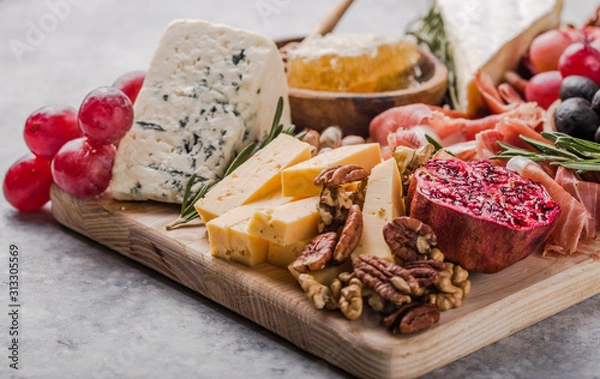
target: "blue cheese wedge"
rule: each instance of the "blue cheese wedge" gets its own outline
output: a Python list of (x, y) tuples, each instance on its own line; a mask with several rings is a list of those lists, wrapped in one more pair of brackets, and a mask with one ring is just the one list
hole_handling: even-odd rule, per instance
[(483, 106), (483, 99), (475, 87), (473, 79), (477, 71), (485, 72), (497, 84), (501, 82), (506, 71), (515, 69), (531, 42), (538, 34), (558, 26), (564, 0), (437, 0), (437, 4), (443, 17), (446, 36), (450, 44), (455, 70), (458, 101), (457, 108), (471, 115), (476, 115)]
[(279, 96), (284, 97), (285, 105), (281, 122), (285, 125), (291, 122), (287, 94), (287, 87), (283, 64), (279, 53), (273, 41), (257, 34), (207, 22), (177, 20), (168, 26), (155, 53), (143, 86), (134, 105), (135, 119), (133, 127), (119, 144), (110, 187), (114, 198), (121, 200), (152, 200), (181, 204), (187, 181), (195, 173), (200, 179), (195, 188), (222, 178), (228, 166), (237, 153), (251, 142), (263, 140), (269, 132)]

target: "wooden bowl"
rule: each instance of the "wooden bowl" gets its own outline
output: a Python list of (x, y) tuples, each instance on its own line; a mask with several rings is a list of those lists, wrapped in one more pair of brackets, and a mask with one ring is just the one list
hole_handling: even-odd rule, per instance
[[(439, 105), (443, 98), (447, 87), (448, 69), (434, 55), (423, 49), (419, 48), (421, 56), (417, 63), (422, 74), (418, 79), (419, 85), (406, 89), (375, 93), (352, 93), (319, 91), (295, 88), (289, 87), (289, 96), (291, 109), (292, 121), (299, 129), (308, 128), (321, 130), (329, 126), (336, 125), (341, 127), (345, 135), (354, 134), (367, 137), (369, 124), (374, 117), (392, 107), (414, 103), (423, 103), (435, 105)], [(279, 48), (287, 43), (301, 40), (301, 37), (275, 41)]]

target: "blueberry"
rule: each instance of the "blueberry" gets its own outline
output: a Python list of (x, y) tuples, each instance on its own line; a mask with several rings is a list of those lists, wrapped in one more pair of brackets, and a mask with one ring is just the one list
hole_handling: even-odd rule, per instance
[(581, 76), (572, 75), (564, 78), (561, 84), (560, 91), (560, 96), (561, 100), (565, 100), (569, 98), (580, 97), (585, 99), (591, 102), (594, 95), (600, 88), (595, 82), (585, 77)]
[(597, 113), (600, 114), (600, 90), (598, 90), (593, 97), (591, 105), (593, 110)]
[(600, 116), (592, 110), (590, 102), (582, 98), (577, 97), (564, 100), (557, 108), (554, 117), (557, 130), (575, 137), (593, 141), (596, 131), (600, 125)]

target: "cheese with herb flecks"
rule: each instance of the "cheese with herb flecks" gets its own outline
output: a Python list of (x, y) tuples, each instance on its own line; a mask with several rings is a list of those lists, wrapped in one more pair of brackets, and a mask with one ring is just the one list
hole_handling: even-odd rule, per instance
[(152, 200), (181, 203), (188, 179), (196, 172), (199, 180), (194, 188), (221, 179), (234, 156), (251, 142), (263, 140), (269, 132), (279, 97), (283, 97), (285, 105), (281, 122), (285, 125), (290, 123), (290, 118), (285, 75), (280, 55), (273, 41), (260, 35), (202, 21), (190, 21), (178, 20), (169, 25), (162, 38), (134, 107), (135, 121), (132, 128), (119, 144), (110, 188), (115, 198), (121, 200)]

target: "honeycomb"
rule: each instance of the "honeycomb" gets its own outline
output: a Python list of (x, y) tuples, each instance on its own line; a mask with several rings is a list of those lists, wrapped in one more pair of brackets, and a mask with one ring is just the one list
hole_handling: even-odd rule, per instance
[(420, 56), (414, 40), (406, 37), (394, 37), (354, 34), (330, 34), (323, 37), (319, 37), (303, 42), (295, 49), (288, 53), (287, 79), (290, 87), (323, 91), (363, 93), (378, 92), (396, 90), (410, 87), (414, 82), (414, 67)]

